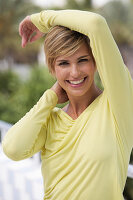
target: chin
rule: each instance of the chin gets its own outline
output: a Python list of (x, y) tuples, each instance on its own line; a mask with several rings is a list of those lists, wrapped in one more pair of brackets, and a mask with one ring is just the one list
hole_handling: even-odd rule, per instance
[(89, 94), (89, 90), (85, 91), (80, 91), (82, 90), (76, 91), (76, 90), (71, 92), (69, 91), (67, 92), (68, 96), (77, 97), (81, 97), (86, 95)]

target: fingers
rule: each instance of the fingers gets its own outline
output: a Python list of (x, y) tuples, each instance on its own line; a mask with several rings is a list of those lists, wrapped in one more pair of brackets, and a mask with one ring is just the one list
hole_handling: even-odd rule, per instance
[(28, 42), (27, 37), (26, 39), (23, 35), (22, 39), (22, 43), (21, 44), (23, 48), (27, 45)]
[(44, 34), (42, 33), (38, 30), (36, 31), (36, 35), (35, 33), (32, 37), (31, 35), (30, 42), (33, 42), (42, 37)]
[(44, 33), (40, 32), (38, 28), (32, 23), (30, 17), (28, 16), (20, 23), (19, 28), (19, 33), (22, 38), (22, 47), (24, 48), (28, 43), (29, 42), (33, 42), (35, 41), (44, 35)]
[(23, 21), (20, 23), (19, 28), (19, 34), (22, 38), (22, 47), (25, 47), (28, 42), (30, 37), (34, 31), (32, 22), (31, 21), (29, 16), (28, 16), (26, 17), (25, 17)]
[(29, 23), (30, 17), (28, 16), (24, 18), (19, 25), (19, 35), (22, 36), (24, 32), (25, 32), (27, 28), (27, 24)]
[(22, 40), (21, 44), (23, 48), (25, 47), (28, 42), (28, 36), (29, 38), (28, 34), (29, 35), (26, 31), (24, 31), (23, 27), (24, 26), (20, 27), (19, 31), (20, 37), (21, 35)]
[(29, 40), (31, 35), (32, 35), (33, 32), (31, 31), (26, 31), (28, 32), (24, 32), (21, 37), (22, 37), (22, 47), (24, 48), (27, 44)]

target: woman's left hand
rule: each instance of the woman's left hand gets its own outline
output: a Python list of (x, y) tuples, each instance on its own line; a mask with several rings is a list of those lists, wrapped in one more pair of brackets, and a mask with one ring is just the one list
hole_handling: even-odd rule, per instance
[(30, 16), (26, 16), (28, 17), (25, 17), (23, 21), (20, 23), (19, 28), (19, 33), (22, 38), (22, 47), (25, 47), (28, 43), (29, 42), (33, 42), (40, 38), (45, 34), (41, 32), (40, 32), (38, 28), (33, 24), (30, 18)]

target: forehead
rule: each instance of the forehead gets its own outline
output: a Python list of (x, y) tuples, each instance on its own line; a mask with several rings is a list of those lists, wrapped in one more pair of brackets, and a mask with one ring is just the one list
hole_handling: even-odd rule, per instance
[(89, 48), (87, 44), (85, 43), (81, 44), (81, 45), (74, 53), (69, 56), (63, 55), (57, 57), (56, 60), (56, 61), (63, 60), (69, 60), (81, 57), (81, 56), (90, 55), (91, 57), (91, 53)]

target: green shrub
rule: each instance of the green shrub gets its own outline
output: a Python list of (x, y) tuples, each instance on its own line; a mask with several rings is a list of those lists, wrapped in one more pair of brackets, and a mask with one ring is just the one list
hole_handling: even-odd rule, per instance
[(55, 81), (51, 75), (49, 73), (47, 68), (43, 68), (35, 67), (31, 70), (31, 74), (29, 78), (29, 79), (24, 82), (21, 82), (19, 78), (14, 72), (10, 71), (0, 72), (0, 119), (4, 121), (6, 121), (10, 123), (16, 123), (24, 114), (30, 110), (30, 108), (34, 106), (45, 91), (53, 85)]

